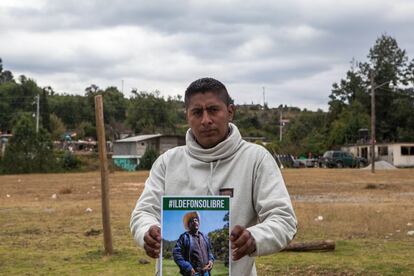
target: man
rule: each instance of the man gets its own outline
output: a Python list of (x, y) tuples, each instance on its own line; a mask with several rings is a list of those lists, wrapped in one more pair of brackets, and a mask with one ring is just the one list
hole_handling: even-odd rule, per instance
[(200, 216), (199, 216), (198, 212), (188, 212), (183, 218), (183, 223), (187, 232), (181, 234), (173, 250), (173, 254), (174, 260), (179, 267), (181, 275), (190, 276), (207, 276), (211, 275), (210, 272), (213, 266), (214, 258), (211, 252), (211, 245), (208, 237), (199, 231)]
[(159, 157), (153, 165), (142, 194), (131, 216), (131, 230), (137, 243), (144, 248), (147, 254), (154, 258), (159, 257), (161, 240), (160, 229), (160, 208), (162, 195), (218, 195), (223, 194), (231, 196), (230, 209), (232, 261), (231, 266), (232, 275), (257, 275), (253, 257), (274, 253), (284, 248), (293, 238), (296, 232), (296, 220), (289, 196), (280, 171), (274, 159), (264, 147), (243, 141), (237, 127), (231, 123), (234, 113), (234, 107), (225, 86), (220, 82), (211, 78), (204, 78), (192, 82), (185, 92), (186, 117), (190, 127), (186, 135), (186, 145), (169, 150)]

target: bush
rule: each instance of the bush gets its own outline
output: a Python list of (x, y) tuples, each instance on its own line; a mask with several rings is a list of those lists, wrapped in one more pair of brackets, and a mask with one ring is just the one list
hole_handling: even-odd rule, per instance
[(158, 156), (157, 151), (153, 148), (148, 146), (144, 154), (141, 158), (139, 163), (137, 167), (138, 170), (150, 170), (152, 166), (153, 162), (154, 163)]
[(62, 168), (65, 170), (75, 170), (80, 168), (81, 162), (75, 155), (68, 151), (66, 151), (63, 156), (62, 164)]
[(59, 167), (53, 151), (53, 145), (48, 132), (44, 129), (40, 127), (37, 134), (33, 119), (29, 114), (22, 114), (16, 121), (13, 130), (13, 135), (10, 139), (5, 151), (2, 163), (2, 173), (24, 173), (45, 172), (56, 171)]

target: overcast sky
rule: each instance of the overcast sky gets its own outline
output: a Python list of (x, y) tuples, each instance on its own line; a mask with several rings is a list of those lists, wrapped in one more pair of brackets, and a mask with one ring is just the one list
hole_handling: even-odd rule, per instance
[(95, 84), (102, 88), (115, 85), (121, 90), (123, 80), (125, 97), (129, 97), (132, 87), (142, 91), (160, 90), (163, 96), (182, 94), (191, 81), (206, 76), (217, 78), (225, 84), (236, 103), (263, 103), (263, 87), (265, 87), (265, 99), (272, 108), (284, 104), (315, 110), (319, 108), (326, 110), (332, 83), (339, 81), (350, 67), (350, 60), (365, 61), (370, 47), (374, 45), (376, 38), (385, 33), (396, 38), (401, 48), (406, 49), (410, 59), (414, 58), (414, 1), (393, 0), (301, 1), (237, 1), (225, 0), (173, 1), (80, 0), (0, 0), (0, 56), (3, 60), (4, 69), (11, 70), (16, 77), (23, 74), (36, 80), (39, 86), (50, 86), (59, 93), (82, 94), (87, 86)]

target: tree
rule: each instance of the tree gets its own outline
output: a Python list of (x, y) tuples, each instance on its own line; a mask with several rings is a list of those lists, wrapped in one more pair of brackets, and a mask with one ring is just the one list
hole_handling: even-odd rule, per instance
[(95, 122), (94, 117), (94, 113), (93, 111), (87, 102), (85, 97), (78, 95), (50, 95), (48, 100), (50, 113), (52, 113), (59, 117), (68, 129), (75, 129), (82, 121), (86, 121)]
[(49, 133), (50, 132), (52, 131), (50, 123), (50, 114), (48, 100), (48, 94), (50, 93), (51, 89), (50, 87), (43, 89), (40, 95), (39, 106), (40, 104), (40, 115), (42, 127), (46, 129)]
[(394, 102), (398, 97), (398, 87), (407, 83), (406, 75), (408, 58), (405, 50), (400, 49), (396, 40), (388, 35), (384, 34), (377, 39), (375, 44), (369, 51), (368, 58), (368, 62), (361, 64), (361, 69), (367, 80), (372, 72), (374, 75), (374, 81), (375, 85), (383, 85), (375, 90), (376, 114), (376, 137), (378, 141), (393, 141), (398, 140), (397, 133), (397, 127), (401, 124), (397, 121), (392, 120), (394, 110), (390, 109), (390, 103)]
[(157, 151), (153, 148), (149, 146), (148, 146), (144, 154), (140, 159), (137, 169), (142, 170), (150, 170), (152, 166), (153, 162), (154, 163), (158, 156)]
[(366, 113), (368, 114), (370, 105), (370, 97), (367, 91), (368, 91), (367, 83), (363, 78), (360, 71), (355, 71), (355, 68), (351, 68), (347, 73), (346, 78), (341, 80), (339, 84), (335, 83), (332, 85), (332, 89), (329, 103), (329, 121), (331, 122), (337, 119), (340, 113), (348, 106), (352, 104), (357, 101), (363, 105), (366, 109)]
[(10, 82), (14, 82), (14, 78), (12, 72), (7, 70), (3, 71), (2, 59), (0, 57), (0, 84)]
[[(339, 84), (334, 83), (330, 97), (329, 122), (330, 132), (328, 144), (339, 144), (348, 141), (354, 141), (353, 137), (357, 136), (357, 127), (350, 128), (351, 123), (344, 118), (347, 118), (357, 125), (365, 125), (370, 115), (371, 106), (370, 97), (371, 89), (370, 76), (374, 76), (376, 115), (376, 140), (380, 142), (385, 141), (414, 140), (409, 131), (401, 131), (412, 128), (409, 122), (414, 121), (412, 109), (414, 98), (413, 88), (406, 88), (409, 84), (414, 84), (414, 60), (409, 63), (405, 50), (400, 49), (395, 38), (383, 34), (376, 41), (373, 47), (369, 50), (368, 61), (360, 63), (357, 68), (353, 65), (347, 73), (346, 79), (341, 80)], [(350, 118), (350, 114), (359, 118), (358, 122)]]
[(52, 140), (57, 141), (62, 139), (62, 137), (66, 130), (66, 128), (64, 124), (61, 119), (54, 114), (51, 114), (50, 117), (50, 126), (52, 130), (50, 134)]
[(134, 129), (136, 133), (140, 133), (145, 134), (154, 133), (161, 130), (164, 133), (175, 133), (175, 125), (178, 121), (177, 116), (178, 111), (173, 101), (167, 101), (162, 97), (159, 96), (159, 92), (152, 93), (132, 91), (133, 96), (130, 100), (130, 104), (128, 108), (127, 123)]
[(56, 168), (53, 152), (53, 145), (48, 133), (44, 128), (40, 127), (37, 134), (33, 118), (28, 114), (22, 114), (16, 121), (13, 130), (13, 136), (11, 137), (6, 149), (2, 162), (3, 172), (6, 173), (20, 173), (47, 172), (53, 170)]
[(11, 81), (5, 82), (0, 82), (0, 105), (1, 109), (0, 116), (0, 129), (10, 131), (12, 127), (12, 121), (20, 114), (26, 112), (34, 113), (36, 109), (35, 108), (35, 97), (40, 94), (41, 90), (37, 85), (35, 81), (29, 79), (22, 75), (19, 79), (20, 79), (20, 83), (12, 82)]
[(306, 155), (310, 152), (314, 154), (321, 154), (326, 150), (325, 135), (327, 131), (326, 125), (327, 123), (327, 115), (321, 110), (314, 112), (301, 112), (289, 125), (286, 132), (282, 147), (280, 147), (286, 151), (284, 152), (296, 155)]
[(83, 139), (87, 137), (96, 137), (96, 129), (94, 125), (93, 126), (91, 122), (86, 122), (84, 121), (80, 123), (76, 129), (77, 137), (79, 139)]
[(0, 75), (0, 83), (14, 82), (14, 77), (11, 71), (6, 70), (6, 71), (1, 72)]
[(354, 101), (351, 106), (347, 107), (339, 114), (338, 119), (334, 121), (331, 125), (327, 143), (328, 143), (329, 147), (350, 143), (355, 143), (358, 139), (358, 130), (362, 128), (370, 128), (370, 118), (362, 104), (357, 101)]
[(229, 251), (228, 247), (229, 227), (229, 213), (226, 213), (223, 219), (224, 222), (226, 222), (222, 229), (218, 229), (209, 233), (208, 236), (212, 245), (212, 252), (215, 257), (216, 260), (220, 260), (224, 262), (225, 266), (229, 266)]

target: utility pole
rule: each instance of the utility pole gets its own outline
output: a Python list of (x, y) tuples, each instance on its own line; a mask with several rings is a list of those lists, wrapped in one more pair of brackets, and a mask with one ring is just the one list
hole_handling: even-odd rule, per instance
[(121, 91), (123, 95), (124, 92), (124, 80), (122, 80), (122, 90)]
[(374, 71), (372, 70), (370, 75), (371, 79), (371, 172), (375, 174), (375, 135), (376, 137), (375, 128), (376, 119), (375, 114), (375, 96), (374, 77)]
[(387, 81), (376, 86), (375, 87), (375, 82), (374, 80), (375, 74), (374, 70), (371, 70), (370, 74), (371, 90), (371, 155), (371, 172), (375, 174), (375, 153), (376, 133), (376, 122), (375, 101), (375, 89), (379, 88), (390, 83), (392, 81)]
[(39, 122), (40, 106), (40, 95), (37, 95), (36, 98), (36, 106), (37, 104), (36, 111), (36, 133), (40, 132), (39, 131)]
[(281, 104), (280, 113), (280, 132), (279, 139), (280, 143), (282, 141), (283, 129), (283, 123), (282, 119), (283, 117), (282, 115), (283, 107)]
[(263, 109), (264, 109), (266, 104), (265, 97), (265, 88), (263, 85)]

